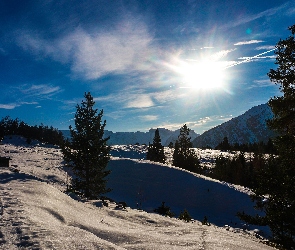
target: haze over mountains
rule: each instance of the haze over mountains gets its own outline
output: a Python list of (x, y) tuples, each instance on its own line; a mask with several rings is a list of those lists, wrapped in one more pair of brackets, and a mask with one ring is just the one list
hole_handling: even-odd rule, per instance
[[(250, 109), (243, 114), (217, 126), (207, 131), (200, 135), (191, 130), (190, 135), (194, 147), (204, 147), (209, 146), (214, 148), (222, 141), (224, 137), (228, 137), (229, 144), (239, 143), (239, 144), (259, 142), (262, 141), (267, 142), (269, 138), (274, 137), (274, 132), (268, 129), (266, 124), (266, 120), (271, 119), (273, 114), (270, 108), (267, 104), (261, 104)], [(156, 129), (152, 128), (147, 132), (114, 132), (105, 130), (105, 137), (110, 137), (108, 144), (113, 145), (148, 144), (153, 142)], [(167, 146), (171, 142), (175, 143), (178, 137), (180, 129), (173, 131), (163, 128), (159, 128), (159, 132), (161, 137), (162, 145)], [(70, 137), (69, 130), (62, 130), (65, 137)]]

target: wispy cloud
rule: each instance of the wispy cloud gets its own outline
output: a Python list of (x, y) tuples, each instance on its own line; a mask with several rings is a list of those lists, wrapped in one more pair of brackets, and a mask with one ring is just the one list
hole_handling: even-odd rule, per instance
[(139, 116), (140, 119), (144, 121), (154, 121), (158, 119), (158, 116), (156, 115), (146, 115), (142, 116)]
[(271, 52), (275, 50), (276, 49), (272, 49), (264, 52), (251, 57), (243, 57), (239, 58), (243, 60), (240, 61), (232, 62), (232, 64), (229, 64), (226, 68), (234, 67), (235, 66), (241, 64), (246, 63), (257, 60), (261, 59), (270, 58), (275, 58), (272, 56), (263, 56), (266, 54)]
[(14, 103), (9, 103), (11, 104), (0, 104), (0, 109), (5, 109), (10, 110), (15, 108), (19, 106), (20, 105), (18, 105)]
[(141, 90), (137, 90), (123, 89), (123, 90), (109, 94), (104, 96), (95, 97), (94, 100), (96, 102), (103, 102), (105, 106), (106, 105), (110, 105), (111, 106), (115, 104), (122, 109), (131, 109), (135, 108), (136, 109), (149, 108), (155, 106), (155, 104), (152, 97), (153, 93), (145, 93)]
[(1, 47), (0, 48), (0, 54), (5, 55), (7, 54), (5, 50)]
[(183, 93), (178, 91), (178, 92), (173, 89), (168, 89), (170, 90), (156, 92), (152, 94), (153, 99), (158, 103), (162, 104), (165, 103), (173, 101), (177, 99), (184, 98), (189, 93)]
[(54, 86), (45, 84), (35, 85), (34, 84), (30, 86), (26, 85), (23, 85), (21, 91), (22, 92), (25, 94), (32, 96), (33, 94), (33, 96), (48, 95), (46, 96), (51, 95), (60, 92), (60, 90), (61, 90), (59, 86)]
[(269, 79), (264, 79), (260, 80), (254, 80), (252, 85), (249, 88), (249, 89), (254, 88), (262, 88), (266, 87), (275, 86)]
[(21, 106), (26, 105), (39, 105), (35, 108), (40, 108), (41, 107), (38, 102), (40, 100), (51, 98), (54, 94), (58, 93), (61, 91), (60, 87), (56, 86), (48, 85), (44, 84), (38, 85), (32, 84), (22, 84), (24, 85), (17, 86), (13, 86), (6, 92), (9, 93), (9, 92), (13, 93), (13, 97), (7, 95), (7, 100), (11, 100), (6, 103), (4, 103), (0, 104), (0, 108), (3, 109), (14, 109)]
[(154, 103), (151, 98), (150, 95), (146, 94), (135, 95), (131, 100), (128, 101), (125, 107), (128, 108), (146, 108), (154, 106)]
[(50, 57), (57, 61), (65, 64), (69, 64), (73, 72), (87, 79), (96, 79), (104, 75), (112, 73), (122, 73), (127, 71), (140, 70), (146, 70), (151, 52), (152, 37), (149, 33), (145, 24), (137, 20), (133, 19), (123, 21), (111, 30), (97, 30), (94, 32), (88, 32), (81, 27), (68, 34), (53, 40), (46, 40), (37, 36), (32, 32), (22, 33), (19, 37), (18, 41), (20, 45), (24, 50), (29, 51), (35, 54)]
[(257, 50), (271, 50), (275, 49), (275, 46), (271, 45), (266, 45), (264, 46), (260, 46), (254, 49)]
[(5, 109), (10, 110), (14, 109), (23, 105), (35, 105), (39, 103), (36, 102), (14, 102), (16, 103), (0, 104), (0, 109)]
[(248, 41), (244, 41), (238, 42), (233, 45), (237, 46), (246, 45), (260, 43), (265, 41), (261, 40), (250, 40)]
[(289, 6), (292, 1), (290, 1), (290, 3), (288, 2), (281, 5), (277, 7), (271, 8), (256, 14), (251, 15), (247, 15), (241, 18), (240, 16), (239, 19), (231, 21), (231, 22), (223, 26), (222, 28), (227, 28), (225, 29), (236, 27), (240, 25), (248, 23), (264, 17), (268, 17), (273, 16), (284, 10), (286, 10), (286, 12), (287, 14), (289, 10)]

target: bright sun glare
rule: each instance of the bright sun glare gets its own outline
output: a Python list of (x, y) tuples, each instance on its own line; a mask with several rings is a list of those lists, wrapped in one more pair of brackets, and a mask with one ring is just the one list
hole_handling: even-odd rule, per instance
[(203, 61), (199, 62), (186, 63), (179, 68), (179, 72), (183, 77), (183, 87), (187, 88), (198, 89), (206, 89), (204, 90), (221, 88), (224, 84), (225, 70), (223, 63), (214, 61)]

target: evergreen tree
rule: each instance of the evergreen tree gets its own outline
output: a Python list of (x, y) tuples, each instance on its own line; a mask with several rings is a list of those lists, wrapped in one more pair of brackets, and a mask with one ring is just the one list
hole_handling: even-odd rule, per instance
[(66, 142), (63, 148), (64, 159), (68, 166), (72, 168), (74, 174), (71, 185), (73, 190), (81, 193), (88, 198), (96, 198), (100, 195), (109, 191), (106, 187), (106, 178), (110, 171), (106, 169), (108, 163), (110, 158), (109, 154), (110, 150), (106, 143), (109, 138), (103, 138), (106, 121), (102, 122), (103, 110), (99, 111), (93, 108), (95, 103), (90, 93), (89, 92), (84, 94), (85, 100), (82, 101), (81, 106), (77, 105), (76, 107), (75, 122), (75, 130), (70, 125), (71, 140)]
[(274, 114), (274, 118), (268, 122), (268, 125), (280, 135), (274, 141), (278, 153), (278, 157), (272, 157), (265, 168), (261, 172), (258, 187), (253, 190), (255, 194), (252, 199), (256, 201), (256, 206), (266, 213), (264, 217), (259, 216), (253, 217), (244, 214), (240, 214), (241, 218), (253, 224), (264, 224), (269, 226), (272, 232), (273, 240), (288, 249), (295, 249), (295, 165), (294, 161), (295, 149), (295, 35), (295, 25), (288, 27), (292, 34), (287, 39), (278, 41), (275, 49), (277, 69), (271, 69), (268, 75), (271, 81), (278, 85), (282, 95), (280, 96), (271, 98), (268, 103)]
[(42, 123), (40, 126), (34, 125), (36, 126), (30, 126), (25, 123), (17, 118), (13, 120), (8, 116), (7, 116), (0, 121), (0, 141), (4, 136), (9, 135), (19, 135), (25, 137), (30, 141), (33, 139), (39, 140), (40, 142), (52, 144), (56, 145), (60, 145), (63, 143), (64, 139), (62, 132), (55, 129), (51, 126), (52, 127), (44, 126)]
[(189, 222), (193, 219), (192, 218), (186, 209), (183, 209), (185, 210), (181, 212), (178, 218), (187, 222)]
[(161, 141), (161, 140), (158, 128), (157, 128), (155, 132), (155, 135), (153, 139), (153, 144), (151, 144), (149, 145), (147, 154), (146, 158), (149, 160), (162, 163), (165, 163), (166, 159), (164, 151), (164, 146), (162, 146)]
[(192, 144), (190, 140), (189, 134), (190, 130), (185, 123), (180, 129), (180, 136), (179, 134), (178, 139), (175, 143), (174, 151), (173, 156), (173, 165), (179, 167), (183, 168), (189, 171), (195, 172), (199, 172), (200, 168), (200, 165), (199, 160), (195, 153), (196, 152), (192, 149)]
[(224, 137), (223, 141), (217, 145), (215, 149), (220, 150), (226, 150), (224, 151), (230, 150), (231, 146), (230, 145), (227, 137)]
[(165, 202), (162, 202), (162, 205), (159, 207), (155, 209), (154, 208), (154, 212), (155, 212), (161, 215), (166, 216), (173, 217), (175, 214), (171, 211), (170, 207), (165, 205)]

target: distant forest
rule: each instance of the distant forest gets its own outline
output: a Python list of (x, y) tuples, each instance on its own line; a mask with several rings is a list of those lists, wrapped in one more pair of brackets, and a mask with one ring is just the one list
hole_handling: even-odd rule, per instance
[(259, 142), (249, 143), (240, 144), (236, 143), (234, 144), (230, 144), (227, 137), (224, 137), (223, 141), (218, 144), (215, 148), (215, 149), (223, 151), (229, 151), (227, 150), (233, 151), (250, 152), (264, 154), (277, 154), (277, 151), (271, 138), (269, 138), (267, 143), (262, 142), (264, 141)]
[(38, 126), (37, 125), (33, 126), (31, 126), (22, 121), (21, 122), (18, 118), (14, 119), (13, 119), (8, 116), (5, 117), (0, 120), (0, 137), (1, 141), (4, 137), (4, 136), (11, 135), (20, 135), (26, 138), (27, 138), (27, 142), (30, 144), (32, 140), (37, 140), (41, 142), (56, 145), (62, 145), (64, 138), (62, 132), (57, 129), (56, 129), (51, 126), (49, 127), (42, 124)]

